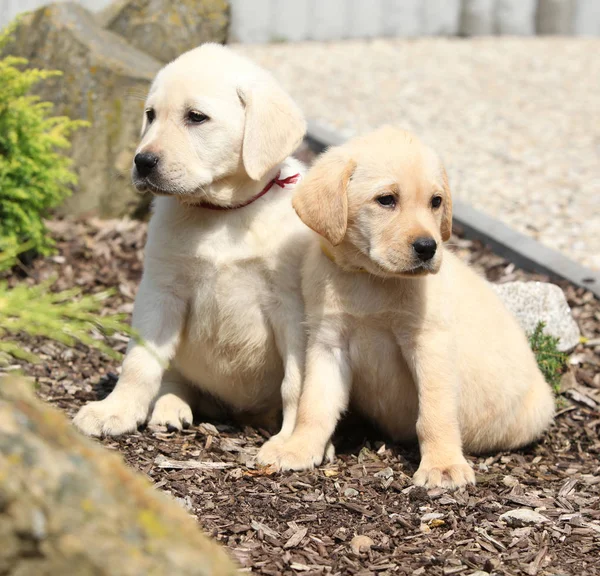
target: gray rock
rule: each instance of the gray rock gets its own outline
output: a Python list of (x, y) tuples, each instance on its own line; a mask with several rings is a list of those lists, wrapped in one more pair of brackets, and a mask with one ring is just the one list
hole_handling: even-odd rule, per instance
[(495, 21), (495, 30), (498, 34), (505, 35), (535, 35), (535, 30), (536, 0), (496, 0)]
[(56, 113), (90, 121), (91, 127), (77, 131), (74, 135), (71, 153), (79, 180), (78, 186), (63, 208), (65, 212), (75, 214), (96, 213), (102, 216), (119, 216), (133, 213), (140, 204), (140, 196), (130, 183), (130, 171), (133, 155), (139, 136), (143, 112), (143, 101), (152, 79), (161, 66), (159, 62), (128, 44), (123, 38), (100, 27), (93, 15), (79, 5), (72, 3), (60, 3), (47, 6), (23, 18), (15, 33), (15, 39), (6, 47), (5, 52), (27, 58), (34, 67), (62, 70), (63, 75), (40, 83), (36, 90), (41, 99), (54, 103)]
[[(122, 458), (79, 434), (64, 415), (36, 398), (31, 384), (12, 378), (0, 378), (0, 542), (0, 565), (4, 574), (110, 574), (123, 576), (137, 574), (196, 574), (200, 576), (233, 576), (239, 572), (220, 546), (202, 534), (195, 521), (171, 499), (153, 488), (144, 477), (125, 465)], [(186, 505), (191, 500), (187, 496), (182, 504)]]
[(580, 341), (580, 330), (573, 317), (563, 292), (558, 286), (549, 283), (535, 282), (510, 282), (503, 284), (491, 284), (493, 288), (508, 309), (515, 315), (521, 326), (528, 334), (532, 333), (540, 321), (545, 323), (545, 333), (559, 338), (558, 349), (562, 351), (571, 351)]
[(182, 53), (196, 47), (202, 43), (209, 42), (226, 43), (229, 23), (229, 3), (225, 0), (179, 0), (175, 2), (171, 0), (115, 0), (96, 17), (101, 25), (125, 38), (130, 44), (160, 61), (165, 63), (174, 59)]
[(568, 35), (572, 33), (574, 27), (575, 5), (575, 0), (539, 0), (537, 12), (537, 30), (538, 34), (547, 35)]
[(494, 32), (494, 10), (495, 0), (463, 0), (460, 23), (460, 33), (465, 36), (486, 35), (492, 35)]
[(537, 512), (526, 508), (519, 509), (516, 509), (506, 512), (499, 517), (499, 520), (506, 522), (510, 527), (517, 527), (537, 525), (543, 523), (549, 522), (549, 519)]

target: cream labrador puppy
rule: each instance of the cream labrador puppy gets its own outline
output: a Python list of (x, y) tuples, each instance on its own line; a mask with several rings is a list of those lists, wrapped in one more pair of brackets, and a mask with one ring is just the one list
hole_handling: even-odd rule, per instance
[(157, 74), (147, 97), (141, 140), (134, 159), (133, 180), (138, 190), (149, 190), (156, 195), (145, 252), (144, 273), (135, 302), (133, 324), (146, 345), (130, 342), (117, 386), (106, 399), (83, 406), (73, 423), (88, 435), (117, 435), (133, 431), (152, 414), (151, 422), (180, 428), (192, 422), (190, 383), (238, 412), (247, 412), (268, 419), (283, 408), (283, 423), (279, 440), (292, 432), (301, 384), (305, 348), (299, 267), (310, 233), (292, 210), (291, 192), (303, 174), (303, 166), (290, 156), (305, 134), (305, 121), (298, 107), (267, 72), (221, 45), (207, 44), (180, 56)]
[(328, 151), (316, 163), (296, 192), (293, 203), (301, 219), (320, 236), (309, 251), (304, 266), (303, 287), (309, 332), (305, 380), (294, 434), (269, 455), (280, 469), (304, 469), (319, 464), (342, 411), (351, 403), (398, 441), (419, 440), (422, 461), (414, 477), (415, 485), (456, 487), (475, 482), (474, 474), (463, 453), (522, 447), (540, 436), (553, 420), (554, 398), (537, 365), (524, 333), (485, 280), (443, 247), (451, 234), (452, 200), (445, 172), (436, 154), (408, 132), (388, 127)]

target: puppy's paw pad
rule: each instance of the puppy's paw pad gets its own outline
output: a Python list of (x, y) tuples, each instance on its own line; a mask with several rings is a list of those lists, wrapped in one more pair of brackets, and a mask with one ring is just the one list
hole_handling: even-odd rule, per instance
[(142, 423), (145, 418), (145, 414), (139, 414), (126, 407), (126, 403), (121, 404), (117, 402), (110, 401), (110, 397), (98, 402), (92, 402), (81, 408), (73, 420), (74, 425), (83, 433), (89, 436), (116, 436), (136, 431), (138, 425)]
[(187, 428), (192, 424), (193, 420), (192, 410), (188, 403), (179, 397), (173, 394), (166, 394), (158, 399), (155, 404), (149, 424), (149, 426), (166, 426), (168, 431), (176, 431)]
[(414, 476), (413, 481), (415, 485), (430, 488), (438, 487), (454, 489), (470, 484), (475, 484), (475, 475), (473, 470), (466, 460), (461, 461), (449, 464), (421, 464)]
[(310, 448), (310, 442), (300, 441), (292, 439), (285, 441), (280, 441), (274, 438), (275, 442), (270, 441), (266, 443), (260, 451), (257, 457), (257, 462), (261, 464), (268, 464), (273, 465), (282, 471), (291, 470), (307, 470), (319, 465), (323, 462), (324, 456), (324, 451), (319, 449), (315, 450)]

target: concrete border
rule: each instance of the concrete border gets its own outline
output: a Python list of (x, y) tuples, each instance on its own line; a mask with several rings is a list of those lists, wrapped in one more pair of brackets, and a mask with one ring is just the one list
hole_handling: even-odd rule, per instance
[[(478, 240), (487, 245), (495, 252), (526, 271), (547, 275), (553, 279), (564, 280), (590, 291), (600, 299), (600, 272), (586, 268), (557, 251), (544, 246), (531, 237), (514, 230), (498, 220), (474, 208), (460, 199), (453, 199), (453, 219), (455, 224), (463, 229), (466, 238)], [(321, 153), (325, 148), (343, 143), (346, 138), (314, 121), (309, 121), (306, 140), (310, 148), (317, 153)]]

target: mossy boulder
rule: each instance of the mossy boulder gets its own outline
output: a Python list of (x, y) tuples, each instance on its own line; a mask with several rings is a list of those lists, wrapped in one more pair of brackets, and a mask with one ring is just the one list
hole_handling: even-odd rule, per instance
[(225, 0), (116, 0), (98, 15), (99, 22), (108, 29), (123, 36), (132, 45), (165, 63), (174, 59), (183, 52), (187, 51), (205, 42), (226, 43), (229, 21), (229, 3)]
[(75, 133), (71, 152), (79, 181), (76, 191), (62, 208), (66, 213), (79, 214), (93, 213), (103, 216), (119, 216), (133, 213), (142, 201), (130, 182), (130, 170), (134, 151), (138, 141), (143, 112), (143, 102), (151, 80), (163, 64), (130, 45), (120, 36), (102, 28), (92, 14), (76, 3), (56, 3), (40, 9), (24, 17), (15, 31), (14, 40), (6, 46), (4, 52), (29, 59), (30, 66), (63, 71), (62, 76), (50, 79), (38, 86), (37, 91), (42, 99), (54, 103), (56, 113), (89, 121), (91, 126)]
[(64, 416), (35, 398), (30, 384), (22, 380), (3, 378), (0, 384), (0, 574), (40, 575), (76, 574), (80, 576), (195, 575), (233, 576), (236, 572), (234, 565), (219, 546), (201, 533), (195, 523), (180, 506), (156, 490), (140, 475), (129, 469), (120, 458), (78, 434)]

